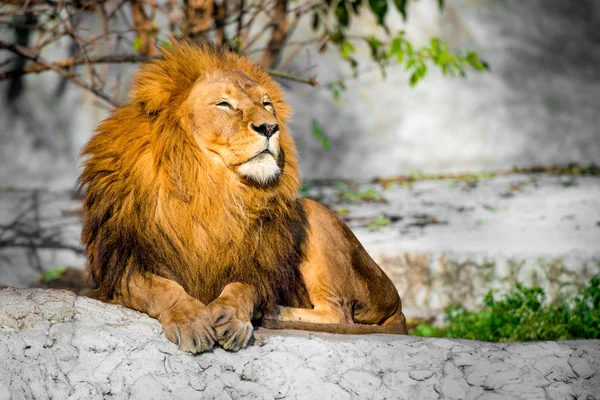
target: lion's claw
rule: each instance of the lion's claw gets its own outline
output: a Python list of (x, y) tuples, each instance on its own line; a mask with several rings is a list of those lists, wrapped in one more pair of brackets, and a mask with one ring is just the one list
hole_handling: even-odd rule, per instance
[(208, 306), (212, 311), (213, 324), (216, 334), (216, 341), (225, 349), (231, 351), (237, 351), (246, 346), (253, 333), (253, 327), (250, 320), (244, 321), (238, 318), (236, 314), (236, 307), (214, 303)]
[(188, 304), (181, 306), (177, 306), (169, 310), (159, 317), (161, 323), (166, 336), (169, 340), (178, 345), (181, 350), (192, 353), (198, 353), (210, 350), (215, 342), (216, 334), (211, 322), (210, 313), (207, 307), (198, 302), (200, 304)]
[(220, 326), (216, 327), (217, 336), (217, 340), (224, 349), (231, 351), (237, 351), (246, 346), (253, 333), (253, 325), (249, 322), (243, 322), (234, 316), (232, 319)]

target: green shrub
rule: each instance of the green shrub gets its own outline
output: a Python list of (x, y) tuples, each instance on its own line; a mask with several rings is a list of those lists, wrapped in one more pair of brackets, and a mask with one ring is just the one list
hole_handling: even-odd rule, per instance
[(566, 301), (557, 301), (549, 304), (545, 303), (545, 293), (541, 287), (528, 288), (518, 283), (516, 289), (504, 295), (501, 300), (496, 300), (491, 291), (484, 297), (482, 309), (474, 312), (468, 311), (460, 306), (452, 306), (445, 309), (448, 322), (447, 326), (440, 328), (425, 324), (418, 325), (411, 334), (419, 336), (430, 336), (460, 338), (493, 342), (547, 340), (584, 339), (600, 338), (600, 275), (595, 275), (574, 299)]

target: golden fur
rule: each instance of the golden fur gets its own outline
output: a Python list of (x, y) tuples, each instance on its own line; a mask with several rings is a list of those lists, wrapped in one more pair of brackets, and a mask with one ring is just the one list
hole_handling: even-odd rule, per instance
[[(375, 318), (319, 318), (313, 322), (358, 322), (399, 326), (393, 331), (404, 332), (400, 301), (393, 286), (346, 227), (336, 219), (319, 229), (320, 222), (332, 218), (324, 208), (298, 198), (299, 176), (295, 146), (285, 126), (291, 112), (278, 85), (257, 65), (232, 53), (206, 45), (200, 47), (181, 41), (161, 50), (161, 58), (143, 64), (135, 78), (130, 103), (119, 108), (101, 125), (81, 154), (86, 157), (80, 183), (85, 192), (82, 242), (85, 247), (97, 297), (141, 310), (160, 320), (168, 337), (187, 351), (202, 351), (210, 348), (215, 340), (228, 349), (236, 350), (245, 345), (253, 332), (249, 321), (266, 311), (274, 319), (312, 321), (306, 317), (297, 317), (306, 310), (320, 310), (319, 303), (330, 289), (318, 280), (323, 268), (328, 268), (330, 251), (348, 251), (348, 257), (338, 257), (340, 270), (352, 268), (357, 281), (341, 276), (332, 277), (349, 281), (335, 290), (350, 293), (354, 290), (372, 292), (356, 310), (372, 302)], [(340, 246), (320, 249), (323, 235), (339, 236)], [(275, 127), (268, 135), (263, 127)]]

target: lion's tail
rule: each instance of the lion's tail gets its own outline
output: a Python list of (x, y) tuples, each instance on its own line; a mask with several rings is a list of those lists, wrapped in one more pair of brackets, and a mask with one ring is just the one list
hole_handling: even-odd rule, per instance
[[(261, 326), (267, 329), (282, 329), (303, 330), (317, 332), (324, 332), (338, 334), (406, 334), (407, 331), (405, 322), (388, 320), (384, 325), (371, 325), (355, 323), (356, 324), (336, 324), (314, 323), (299, 321), (283, 321), (263, 318)], [(401, 320), (404, 321), (403, 315)]]

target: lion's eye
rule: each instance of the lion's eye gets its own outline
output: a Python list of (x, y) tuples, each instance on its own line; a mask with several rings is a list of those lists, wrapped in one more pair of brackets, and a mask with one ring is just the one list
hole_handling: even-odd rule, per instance
[(229, 103), (225, 101), (220, 101), (220, 102), (216, 104), (216, 106), (221, 107), (225, 107), (232, 110), (233, 108), (233, 106)]
[(263, 106), (266, 107), (271, 107), (272, 109), (273, 105), (270, 101), (265, 100), (264, 102), (263, 100)]

